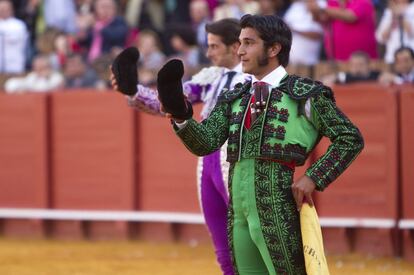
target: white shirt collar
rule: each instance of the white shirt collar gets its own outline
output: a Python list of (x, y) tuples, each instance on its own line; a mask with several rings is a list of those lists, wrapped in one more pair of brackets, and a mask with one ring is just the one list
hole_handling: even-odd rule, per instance
[(226, 72), (234, 71), (238, 73), (242, 73), (242, 65), (240, 62), (239, 64), (235, 66), (236, 67), (230, 69), (226, 68), (224, 68), (223, 74), (228, 73)]
[(232, 71), (236, 71), (238, 73), (242, 73), (242, 65), (240, 62), (239, 64), (235, 66), (232, 70)]
[(258, 81), (266, 82), (269, 86), (273, 87), (277, 87), (280, 83), (287, 73), (287, 72), (283, 66), (279, 65), (276, 69), (271, 72), (264, 77), (262, 78), (264, 79), (259, 80), (254, 76), (252, 76), (252, 82), (253, 84)]

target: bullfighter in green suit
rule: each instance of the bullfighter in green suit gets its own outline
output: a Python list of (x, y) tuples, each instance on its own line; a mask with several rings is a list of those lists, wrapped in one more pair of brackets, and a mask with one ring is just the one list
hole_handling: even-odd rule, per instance
[[(345, 115), (336, 106), (332, 90), (318, 82), (292, 75), (288, 75), (284, 67), (288, 64), (292, 35), (286, 24), (278, 16), (269, 16), (245, 15), (241, 20), (240, 46), (238, 52), (242, 62), (243, 72), (252, 74), (252, 81), (238, 84), (233, 90), (223, 90), (215, 107), (208, 118), (200, 123), (191, 118), (179, 118), (170, 112), (166, 115), (172, 119), (173, 126), (178, 136), (189, 150), (199, 156), (211, 154), (228, 141), (227, 159), (230, 164), (229, 182), (230, 202), (228, 217), (228, 233), (236, 273), (243, 275), (264, 274), (288, 274), (297, 275), (306, 274), (304, 260), (299, 217), (299, 211), (305, 198), (313, 206), (312, 195), (314, 189), (322, 191), (346, 169), (363, 148), (363, 139), (359, 131)], [(303, 165), (311, 152), (323, 136), (329, 137), (331, 144), (325, 154), (312, 165), (300, 179), (294, 182), (293, 177), (295, 166)], [(177, 66), (177, 62), (170, 61), (158, 73), (159, 93), (169, 93), (174, 85), (168, 85), (168, 82), (180, 82), (181, 73)], [(170, 104), (162, 99), (160, 94), (160, 99), (164, 105)], [(191, 109), (187, 101), (187, 109)]]

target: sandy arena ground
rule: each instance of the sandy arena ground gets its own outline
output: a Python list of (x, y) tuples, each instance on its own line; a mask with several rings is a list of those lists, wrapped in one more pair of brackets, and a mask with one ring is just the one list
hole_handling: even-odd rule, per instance
[[(163, 244), (153, 244), (133, 241), (127, 242), (84, 242), (54, 241), (8, 240), (0, 239), (0, 275), (113, 275), (117, 274), (128, 275), (220, 275), (220, 271), (215, 261), (211, 246), (207, 245)], [(400, 259), (388, 258), (378, 258), (356, 255), (345, 255), (328, 257), (328, 261), (332, 275), (375, 274), (389, 275), (394, 274), (414, 274), (414, 263), (409, 263)]]

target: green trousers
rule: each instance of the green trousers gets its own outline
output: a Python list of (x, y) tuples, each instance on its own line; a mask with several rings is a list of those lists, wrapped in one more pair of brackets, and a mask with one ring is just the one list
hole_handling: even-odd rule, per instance
[(232, 178), (231, 189), (232, 200), (231, 204), (232, 210), (230, 225), (230, 234), (235, 268), (240, 275), (288, 274), (297, 275), (306, 274), (304, 263), (299, 221), (299, 217), (290, 187), (293, 177), (293, 171), (282, 165), (275, 162), (251, 159), (243, 159), (235, 164)]

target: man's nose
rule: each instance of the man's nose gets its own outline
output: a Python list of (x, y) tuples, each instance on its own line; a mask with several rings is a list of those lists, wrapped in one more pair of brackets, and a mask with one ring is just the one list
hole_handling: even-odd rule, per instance
[(210, 58), (211, 57), (211, 53), (209, 49), (208, 48), (205, 54), (207, 58)]

